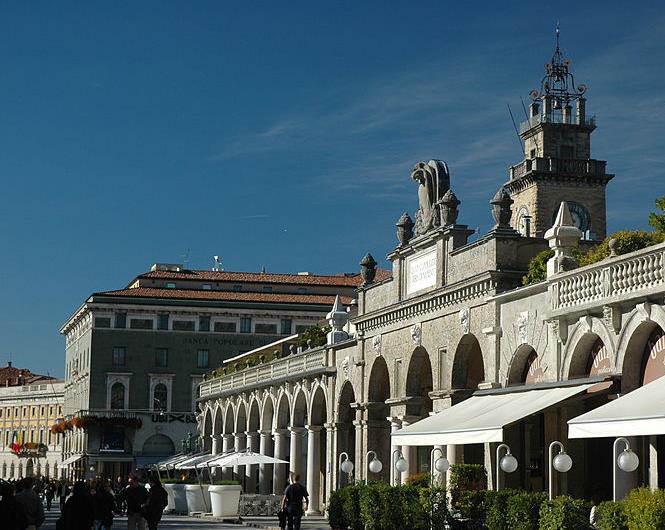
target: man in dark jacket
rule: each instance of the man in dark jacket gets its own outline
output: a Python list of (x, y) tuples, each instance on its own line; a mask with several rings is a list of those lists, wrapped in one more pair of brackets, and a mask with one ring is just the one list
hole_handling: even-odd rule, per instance
[(3, 530), (24, 530), (28, 524), (26, 516), (21, 505), (15, 500), (14, 493), (14, 489), (11, 483), (2, 481), (0, 484), (0, 496), (3, 498), (0, 501), (0, 516), (1, 526)]
[(143, 505), (147, 502), (148, 494), (147, 490), (139, 483), (138, 478), (134, 475), (130, 475), (129, 480), (129, 484), (123, 492), (123, 496), (127, 504), (128, 530), (145, 530), (146, 526), (146, 522), (143, 517), (142, 510)]
[(109, 482), (104, 480), (100, 480), (93, 496), (93, 504), (95, 519), (96, 530), (108, 530), (111, 528), (113, 520), (113, 511), (115, 504), (115, 499), (110, 491), (111, 487)]
[(282, 509), (286, 511), (287, 518), (288, 530), (300, 530), (301, 526), (301, 520), (303, 513), (303, 499), (305, 502), (305, 510), (309, 505), (309, 495), (305, 487), (300, 484), (300, 476), (295, 474), (293, 483), (286, 488), (282, 501)]
[(44, 523), (45, 517), (42, 501), (34, 490), (35, 483), (33, 477), (26, 477), (20, 481), (21, 490), (15, 496), (16, 502), (22, 506), (28, 520), (27, 527), (32, 527), (37, 529)]
[(80, 481), (74, 484), (72, 494), (65, 503), (64, 509), (61, 517), (62, 521), (61, 526), (65, 530), (90, 530), (94, 522), (94, 513), (91, 496), (88, 492), (84, 482)]
[(168, 496), (166, 491), (163, 487), (158, 477), (152, 475), (149, 479), (150, 488), (147, 502), (144, 507), (144, 515), (147, 521), (148, 527), (149, 530), (156, 530), (164, 509), (168, 503)]

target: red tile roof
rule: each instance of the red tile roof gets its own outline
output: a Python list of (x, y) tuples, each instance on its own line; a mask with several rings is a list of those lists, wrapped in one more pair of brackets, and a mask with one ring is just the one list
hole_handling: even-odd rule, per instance
[(55, 378), (38, 374), (34, 374), (27, 369), (20, 369), (8, 364), (7, 366), (0, 368), (0, 387), (11, 386), (17, 386), (25, 384), (29, 384), (40, 381), (50, 380)]
[[(166, 289), (143, 287), (118, 290), (95, 293), (93, 296), (113, 296), (133, 298), (154, 298), (196, 300), (256, 302), (265, 303), (283, 303), (308, 304), (332, 306), (335, 299), (335, 295), (272, 293), (236, 291), (195, 290), (191, 289)], [(341, 300), (346, 305), (350, 305), (352, 297), (342, 296)]]
[[(136, 279), (163, 279), (220, 282), (255, 283), (272, 283), (306, 285), (340, 286), (355, 287), (362, 285), (362, 277), (358, 274), (318, 275), (309, 274), (305, 275), (291, 274), (257, 273), (221, 271), (188, 270), (176, 271), (156, 270), (140, 274)], [(391, 275), (389, 271), (382, 269), (377, 269), (377, 282)]]

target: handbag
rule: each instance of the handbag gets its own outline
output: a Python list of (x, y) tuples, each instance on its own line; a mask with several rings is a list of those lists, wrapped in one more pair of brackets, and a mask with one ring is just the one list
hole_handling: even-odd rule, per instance
[(279, 522), (279, 527), (283, 529), (286, 528), (287, 520), (287, 516), (285, 508), (281, 508), (277, 513), (278, 518)]

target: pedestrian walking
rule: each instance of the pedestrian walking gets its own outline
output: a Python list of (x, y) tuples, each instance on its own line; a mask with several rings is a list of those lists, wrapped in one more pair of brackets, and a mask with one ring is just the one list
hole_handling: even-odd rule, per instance
[(94, 511), (91, 497), (84, 482), (79, 481), (74, 484), (71, 497), (66, 500), (61, 518), (56, 527), (57, 530), (91, 530), (94, 523)]
[(27, 523), (26, 530), (36, 530), (44, 523), (45, 517), (42, 501), (34, 490), (34, 479), (31, 477), (26, 477), (20, 481), (20, 490), (15, 497), (17, 502), (22, 506), (27, 519)]
[(46, 498), (47, 511), (51, 511), (52, 502), (55, 495), (55, 486), (53, 482), (49, 482), (45, 487), (44, 492), (45, 500)]
[(2, 481), (0, 484), (0, 495), (2, 498), (0, 501), (0, 518), (2, 530), (24, 530), (27, 526), (27, 519), (22, 506), (16, 501), (14, 493), (14, 487), (12, 483)]
[(148, 498), (143, 511), (149, 530), (156, 530), (161, 519), (164, 509), (168, 503), (168, 496), (166, 491), (163, 487), (158, 477), (151, 475), (149, 479), (150, 491), (149, 489)]
[(64, 509), (65, 503), (70, 492), (67, 482), (64, 478), (59, 484), (57, 489), (57, 493), (59, 498), (60, 509), (61, 513)]
[(97, 483), (95, 493), (92, 497), (93, 501), (93, 506), (95, 518), (95, 530), (110, 530), (113, 522), (113, 512), (115, 505), (115, 500), (113, 495), (111, 492), (111, 484), (108, 482), (100, 479)]
[(281, 505), (282, 509), (286, 511), (288, 530), (300, 530), (301, 526), (301, 519), (303, 515), (303, 501), (305, 502), (305, 511), (309, 505), (309, 495), (306, 489), (300, 482), (300, 476), (296, 473), (293, 483), (288, 486), (285, 490)]
[(142, 509), (143, 505), (147, 503), (148, 495), (147, 490), (139, 483), (138, 478), (134, 475), (130, 475), (129, 480), (129, 485), (124, 489), (122, 494), (127, 506), (127, 525), (128, 530), (146, 530), (146, 522), (143, 516)]

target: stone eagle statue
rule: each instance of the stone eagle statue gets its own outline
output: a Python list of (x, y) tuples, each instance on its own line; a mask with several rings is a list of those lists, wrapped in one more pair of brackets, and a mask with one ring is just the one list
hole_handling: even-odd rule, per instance
[(441, 223), (439, 209), (439, 202), (450, 188), (450, 177), (448, 167), (444, 161), (438, 160), (431, 160), (428, 162), (420, 162), (415, 165), (410, 177), (419, 183), (418, 190), (419, 208), (416, 213), (415, 226), (416, 233), (420, 235), (425, 233), (431, 229), (440, 226)]

